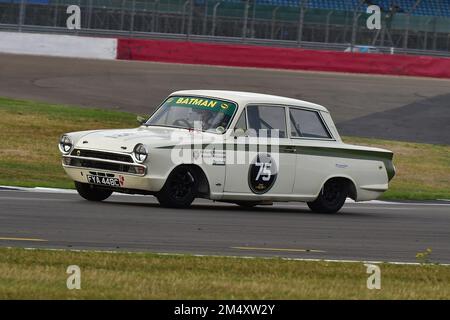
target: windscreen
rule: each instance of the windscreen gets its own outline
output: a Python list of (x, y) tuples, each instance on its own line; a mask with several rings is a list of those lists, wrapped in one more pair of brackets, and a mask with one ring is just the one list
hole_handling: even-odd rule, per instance
[(147, 122), (146, 125), (177, 127), (189, 129), (195, 128), (214, 133), (222, 133), (228, 128), (237, 107), (236, 104), (228, 101), (203, 97), (173, 96), (168, 98), (156, 112), (152, 116)]

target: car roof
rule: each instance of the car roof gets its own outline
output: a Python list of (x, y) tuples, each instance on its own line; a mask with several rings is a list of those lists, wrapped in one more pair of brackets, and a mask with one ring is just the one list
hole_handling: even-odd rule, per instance
[(329, 112), (326, 108), (320, 105), (305, 101), (297, 99), (289, 98), (280, 96), (257, 93), (236, 91), (220, 90), (182, 90), (171, 93), (171, 95), (202, 96), (222, 99), (234, 101), (240, 105), (244, 106), (250, 103), (267, 103), (287, 105), (298, 106), (309, 108), (326, 112)]

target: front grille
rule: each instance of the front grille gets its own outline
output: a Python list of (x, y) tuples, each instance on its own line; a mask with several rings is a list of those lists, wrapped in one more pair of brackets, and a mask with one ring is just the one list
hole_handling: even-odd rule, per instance
[(90, 150), (80, 149), (74, 149), (70, 155), (80, 157), (95, 158), (109, 160), (118, 161), (122, 162), (133, 163), (133, 159), (132, 159), (131, 155), (122, 154), (106, 152)]
[(126, 172), (130, 172), (130, 165), (119, 164), (92, 160), (82, 159), (71, 158), (70, 160), (70, 164), (68, 165), (79, 167), (98, 169), (107, 170), (107, 171)]

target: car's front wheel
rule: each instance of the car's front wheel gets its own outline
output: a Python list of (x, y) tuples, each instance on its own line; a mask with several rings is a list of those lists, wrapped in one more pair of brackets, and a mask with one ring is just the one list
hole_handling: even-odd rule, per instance
[(112, 195), (112, 191), (100, 188), (90, 184), (75, 182), (75, 186), (77, 191), (80, 196), (87, 200), (92, 201), (101, 201), (105, 200)]
[(198, 180), (194, 170), (188, 167), (176, 167), (169, 176), (163, 188), (158, 192), (156, 196), (159, 202), (163, 207), (180, 208), (185, 208), (189, 207), (197, 195), (198, 185)]
[(325, 213), (335, 213), (339, 211), (344, 204), (347, 197), (349, 193), (349, 182), (342, 179), (333, 179), (326, 182), (318, 196), (317, 199), (311, 202), (307, 202), (308, 207), (314, 212)]

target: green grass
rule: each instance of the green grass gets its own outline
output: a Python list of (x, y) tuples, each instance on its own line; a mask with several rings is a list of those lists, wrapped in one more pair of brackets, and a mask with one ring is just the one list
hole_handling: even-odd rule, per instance
[(73, 188), (73, 184), (64, 173), (61, 166), (60, 154), (57, 145), (59, 137), (62, 133), (67, 132), (91, 129), (101, 129), (135, 127), (137, 123), (133, 114), (122, 112), (41, 103), (0, 98), (0, 152), (0, 185), (6, 185), (32, 187), (38, 186), (64, 188)]
[[(133, 114), (129, 113), (41, 103), (35, 102), (0, 98), (0, 185), (8, 185), (32, 187), (36, 186), (66, 188), (72, 188), (73, 184), (66, 176), (60, 164), (60, 156), (57, 146), (59, 135), (65, 132), (94, 129), (121, 128), (137, 127), (137, 123)], [(345, 142), (386, 148), (394, 151), (395, 155), (394, 162), (397, 169), (397, 174), (391, 182), (389, 191), (383, 195), (383, 199), (425, 199), (450, 198), (450, 146), (413, 143), (351, 137), (345, 137)]]
[(388, 149), (394, 152), (394, 163), (396, 167), (396, 175), (389, 185), (389, 190), (381, 196), (385, 199), (406, 199), (413, 200), (450, 199), (450, 145), (439, 145), (416, 143), (352, 137), (343, 137), (344, 141), (348, 143), (379, 147)]
[[(381, 290), (368, 290), (366, 284), (368, 275), (365, 266), (361, 263), (348, 263), (291, 261), (279, 259), (210, 257), (203, 257), (133, 253), (114, 253), (32, 250), (0, 248), (0, 299), (450, 299), (450, 267), (435, 265), (402, 265), (380, 264), (381, 274)], [(81, 290), (68, 290), (66, 286), (67, 275), (66, 270), (69, 265), (78, 265), (81, 270)]]

